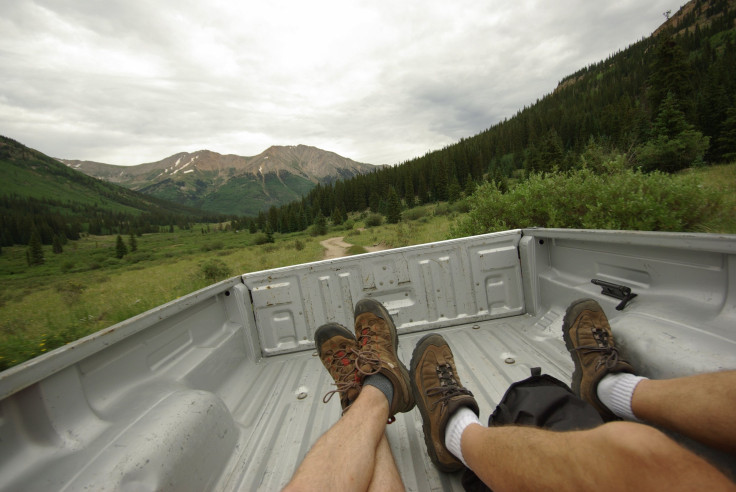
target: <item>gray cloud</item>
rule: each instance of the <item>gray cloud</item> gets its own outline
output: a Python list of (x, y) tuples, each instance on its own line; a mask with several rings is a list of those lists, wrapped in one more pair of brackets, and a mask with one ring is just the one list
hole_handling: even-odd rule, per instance
[(0, 74), (0, 132), (53, 156), (125, 164), (155, 161), (179, 151), (205, 149), (251, 156), (274, 144), (308, 143), (367, 163), (398, 163), (479, 132), (554, 89), (561, 78), (646, 36), (663, 21), (662, 12), (680, 7), (672, 0), (601, 2), (580, 0), (500, 2), (383, 1), (345, 2), (326, 0), (310, 2), (276, 1), (253, 5), (233, 0), (164, 0), (158, 1), (30, 0), (6, 3), (0, 23)]

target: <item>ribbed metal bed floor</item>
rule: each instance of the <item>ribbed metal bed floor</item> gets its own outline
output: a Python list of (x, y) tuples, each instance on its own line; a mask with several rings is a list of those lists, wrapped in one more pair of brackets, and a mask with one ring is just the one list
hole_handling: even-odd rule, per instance
[[(331, 387), (332, 381), (314, 351), (266, 358), (260, 361), (254, 380), (239, 382), (252, 387), (248, 392), (239, 387), (238, 393), (248, 395), (247, 401), (229, 402), (237, 422), (242, 426), (239, 443), (229, 468), (234, 471), (221, 486), (229, 490), (279, 490), (288, 482), (295, 469), (313, 444), (341, 415), (337, 396), (324, 405), (322, 397)], [(461, 380), (476, 395), (481, 411), (481, 420), (485, 423), (511, 382), (529, 377), (530, 368), (538, 366), (545, 372), (569, 383), (573, 365), (561, 337), (562, 313), (551, 312), (540, 318), (524, 315), (453, 327), (436, 331), (445, 337), (453, 350)], [(397, 415), (396, 421), (387, 427), (387, 435), (407, 490), (462, 490), (460, 474), (441, 474), (432, 465), (425, 450), (420, 413), (416, 408), (409, 413)], [(415, 343), (428, 332), (418, 332), (400, 336), (399, 351), (401, 358), (408, 368)], [(325, 464), (325, 473), (330, 473), (329, 464)]]

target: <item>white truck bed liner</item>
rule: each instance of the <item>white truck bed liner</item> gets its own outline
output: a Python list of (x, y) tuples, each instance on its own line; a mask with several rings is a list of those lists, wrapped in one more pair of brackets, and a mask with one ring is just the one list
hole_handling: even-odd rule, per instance
[[(321, 402), (332, 383), (315, 354), (312, 335), (318, 326), (331, 320), (352, 326), (352, 306), (362, 297), (374, 297), (386, 305), (400, 331), (400, 357), (408, 366), (416, 341), (428, 332), (442, 332), (454, 351), (461, 378), (477, 397), (484, 422), (511, 382), (527, 377), (532, 366), (569, 383), (572, 364), (561, 337), (561, 318), (568, 303), (580, 297), (594, 297), (604, 306), (625, 356), (644, 376), (667, 377), (736, 368), (736, 240), (735, 236), (530, 229), (479, 236), (247, 274), (214, 285), (0, 373), (0, 490), (276, 490), (285, 485), (313, 442), (339, 418), (339, 401)], [(386, 433), (408, 490), (460, 490), (459, 475), (439, 474), (430, 463), (425, 450), (418, 410), (399, 415)], [(629, 286), (638, 296), (622, 311), (615, 311), (618, 300), (601, 295), (601, 289), (590, 282), (594, 278)], [(700, 448), (717, 465), (734, 468), (733, 458)]]
[[(239, 446), (238, 471), (230, 479), (225, 488), (245, 490), (277, 490), (289, 480), (296, 465), (300, 462), (315, 440), (340, 417), (340, 406), (337, 396), (324, 405), (322, 396), (332, 388), (330, 379), (317, 357), (307, 352), (294, 355), (283, 355), (267, 359), (258, 375), (266, 388), (280, 388), (276, 391), (260, 391), (253, 402), (240, 402), (245, 411), (238, 414), (238, 423), (249, 429)], [(469, 324), (438, 330), (450, 344), (454, 352), (459, 373), (465, 385), (473, 391), (481, 409), (481, 420), (486, 421), (510, 383), (528, 377), (531, 367), (540, 366), (548, 373), (569, 383), (572, 362), (555, 328), (561, 328), (561, 317), (549, 326), (530, 316), (522, 315), (509, 318)], [(462, 490), (459, 474), (448, 475), (437, 471), (427, 457), (419, 411), (415, 409), (408, 413), (397, 415), (396, 421), (387, 427), (387, 435), (407, 490)], [(400, 336), (399, 355), (408, 367), (415, 344), (426, 332)], [(298, 399), (299, 393), (308, 393), (305, 399)]]

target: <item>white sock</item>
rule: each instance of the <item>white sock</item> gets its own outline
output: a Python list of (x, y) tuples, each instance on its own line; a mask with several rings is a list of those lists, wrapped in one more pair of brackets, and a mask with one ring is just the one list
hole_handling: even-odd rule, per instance
[(597, 395), (600, 401), (617, 416), (626, 420), (639, 421), (632, 411), (631, 404), (633, 392), (640, 381), (647, 378), (628, 373), (616, 373), (614, 374), (609, 374), (602, 378), (597, 387)]
[(451, 416), (447, 424), (445, 432), (445, 444), (448, 450), (462, 462), (467, 468), (467, 464), (462, 456), (461, 445), (461, 437), (463, 432), (468, 425), (475, 423), (480, 424), (478, 416), (470, 409), (466, 407), (462, 407)]

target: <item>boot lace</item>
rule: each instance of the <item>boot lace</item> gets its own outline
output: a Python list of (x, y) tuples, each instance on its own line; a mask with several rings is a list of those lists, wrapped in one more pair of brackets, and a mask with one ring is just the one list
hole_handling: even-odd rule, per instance
[(439, 398), (432, 403), (431, 409), (434, 409), (440, 402), (444, 408), (450, 399), (456, 396), (464, 395), (473, 396), (471, 391), (466, 388), (460, 386), (454, 375), (452, 368), (449, 364), (439, 364), (436, 369), (440, 384), (439, 386), (427, 389), (425, 393), (427, 397), (432, 398), (439, 396)]
[[(359, 390), (361, 388), (362, 378), (356, 372), (359, 355), (355, 348), (346, 349), (340, 350), (331, 355), (332, 359), (331, 364), (333, 370), (330, 371), (335, 379), (335, 384), (336, 388), (326, 393), (323, 398), (323, 403), (328, 403), (335, 393), (347, 394), (350, 389), (354, 388)], [(351, 365), (351, 354), (355, 356), (355, 360)]]
[(606, 369), (613, 369), (619, 361), (619, 353), (618, 348), (610, 344), (609, 335), (605, 330), (598, 328), (593, 328), (592, 333), (597, 345), (589, 345), (577, 347), (574, 350), (586, 353), (599, 353), (600, 355), (597, 360), (595, 368), (596, 372), (600, 367), (605, 365)]
[[(371, 327), (366, 328), (362, 328), (359, 336), (357, 340), (358, 351), (355, 365), (358, 372), (366, 376), (378, 373), (381, 367), (381, 363), (380, 354), (372, 348), (372, 344), (374, 332)], [(363, 366), (367, 366), (370, 368), (364, 371)]]

